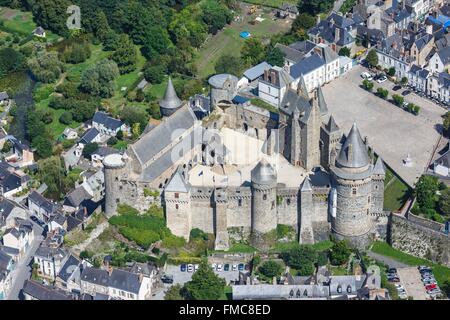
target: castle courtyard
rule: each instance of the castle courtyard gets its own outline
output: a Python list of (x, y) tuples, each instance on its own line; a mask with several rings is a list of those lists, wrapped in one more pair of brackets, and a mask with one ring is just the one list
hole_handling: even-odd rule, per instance
[[(421, 108), (419, 116), (415, 116), (378, 97), (374, 93), (368, 92), (359, 87), (362, 81), (360, 75), (365, 69), (360, 66), (356, 66), (345, 75), (324, 86), (323, 91), (329, 110), (334, 116), (338, 125), (342, 128), (344, 133), (348, 133), (352, 125), (356, 121), (363, 137), (369, 136), (369, 144), (398, 175), (411, 186), (416, 182), (427, 166), (440, 136), (435, 126), (442, 123), (442, 116), (445, 112), (442, 108), (413, 94), (406, 96), (404, 101), (418, 104)], [(374, 92), (380, 86), (390, 89), (391, 85), (387, 80), (382, 86), (375, 82)], [(412, 161), (411, 167), (405, 166), (404, 161), (409, 154)], [(401, 94), (402, 90), (398, 90), (396, 94)], [(391, 89), (389, 97), (394, 93)]]

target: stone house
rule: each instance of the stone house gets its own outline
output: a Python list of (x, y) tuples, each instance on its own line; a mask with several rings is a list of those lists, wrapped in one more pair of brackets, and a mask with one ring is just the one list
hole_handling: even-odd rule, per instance
[(74, 296), (58, 288), (51, 286), (45, 285), (33, 280), (25, 280), (24, 286), (22, 290), (23, 295), (26, 300), (59, 300), (57, 301), (66, 300), (74, 300)]
[(435, 53), (431, 58), (429, 61), (429, 70), (433, 73), (440, 73), (446, 71), (448, 72), (448, 70), (450, 66), (450, 46), (446, 46), (448, 47), (443, 48)]
[(37, 272), (39, 276), (53, 281), (56, 277), (64, 264), (67, 258), (68, 254), (64, 249), (60, 248), (56, 248), (47, 246), (43, 243), (37, 250), (34, 255), (34, 263), (38, 265)]
[(17, 218), (25, 220), (28, 215), (26, 210), (22, 206), (11, 200), (0, 196), (0, 230), (3, 231), (7, 228), (13, 228), (16, 224)]
[(93, 128), (97, 129), (99, 133), (108, 136), (116, 136), (119, 131), (127, 132), (128, 129), (125, 123), (118, 119), (112, 117), (106, 113), (98, 111), (94, 115), (92, 120), (92, 124)]

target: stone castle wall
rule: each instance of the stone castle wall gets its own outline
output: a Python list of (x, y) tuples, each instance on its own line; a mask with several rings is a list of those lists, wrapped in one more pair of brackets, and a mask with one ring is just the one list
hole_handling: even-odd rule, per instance
[(443, 264), (450, 267), (450, 236), (436, 230), (436, 223), (429, 221), (424, 221), (424, 219), (414, 216), (411, 221), (411, 215), (408, 219), (402, 216), (392, 214), (390, 218), (390, 230), (388, 240), (392, 247), (399, 250), (412, 255), (430, 260), (436, 263)]

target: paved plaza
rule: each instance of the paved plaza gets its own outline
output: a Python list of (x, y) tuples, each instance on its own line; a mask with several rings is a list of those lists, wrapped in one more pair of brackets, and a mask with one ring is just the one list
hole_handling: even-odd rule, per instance
[[(329, 110), (334, 116), (338, 125), (343, 129), (344, 134), (348, 134), (352, 124), (356, 122), (363, 137), (370, 136), (369, 143), (388, 165), (394, 169), (409, 185), (413, 186), (425, 169), (429, 162), (440, 135), (436, 126), (442, 123), (442, 116), (446, 110), (414, 94), (405, 97), (406, 101), (418, 104), (421, 108), (420, 114), (415, 116), (405, 111), (367, 91), (359, 87), (362, 81), (360, 75), (365, 69), (360, 66), (356, 66), (345, 75), (324, 86), (323, 91)], [(404, 166), (403, 162), (409, 153), (413, 163), (411, 167)], [(390, 97), (392, 94), (392, 84), (387, 81), (382, 86), (390, 90)], [(375, 92), (379, 84), (375, 83)], [(401, 94), (402, 90), (398, 90), (397, 94)]]
[(421, 280), (421, 276), (417, 268), (418, 267), (408, 267), (406, 268), (400, 268), (397, 270), (402, 286), (405, 288), (407, 295), (413, 297), (414, 300), (425, 300), (430, 299), (426, 292), (425, 288)]

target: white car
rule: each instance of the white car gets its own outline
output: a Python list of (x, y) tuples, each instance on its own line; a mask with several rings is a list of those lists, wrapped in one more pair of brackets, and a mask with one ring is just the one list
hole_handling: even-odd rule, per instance
[(211, 266), (213, 270), (216, 270), (217, 266), (216, 262), (215, 264), (214, 262)]
[(218, 264), (217, 267), (217, 271), (221, 272), (222, 270), (223, 272), (223, 265), (222, 264)]
[(236, 264), (233, 264), (232, 267), (232, 271), (237, 271), (238, 267)]
[(361, 77), (364, 79), (371, 81), (373, 78), (368, 72), (363, 72), (362, 74), (361, 72)]
[(194, 270), (194, 266), (192, 264), (188, 264), (187, 267), (187, 271), (189, 272), (193, 272)]
[(382, 83), (386, 81), (387, 79), (387, 77), (385, 76), (381, 76), (376, 80), (378, 83)]
[(194, 271), (197, 271), (199, 268), (199, 264), (195, 264), (194, 267)]

